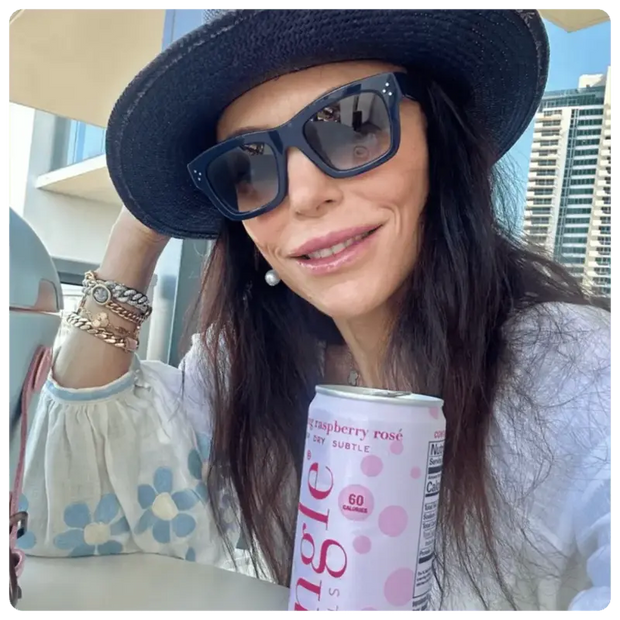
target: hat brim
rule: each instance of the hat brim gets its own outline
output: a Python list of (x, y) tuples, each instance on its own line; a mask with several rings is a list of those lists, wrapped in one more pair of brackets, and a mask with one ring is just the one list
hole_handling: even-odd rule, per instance
[(188, 162), (215, 143), (215, 126), (224, 108), (246, 91), (274, 77), (313, 66), (348, 60), (379, 60), (413, 69), (421, 68), (450, 91), (459, 94), (459, 103), (487, 129), (499, 157), (506, 153), (526, 129), (536, 111), (546, 84), (549, 52), (546, 32), (537, 11), (493, 10), (244, 10), (227, 12), (175, 42), (148, 65), (127, 87), (111, 113), (106, 140), (107, 165), (113, 182), (123, 203), (140, 221), (160, 233), (180, 238), (216, 238), (223, 222), (215, 206), (194, 185), (187, 171)]

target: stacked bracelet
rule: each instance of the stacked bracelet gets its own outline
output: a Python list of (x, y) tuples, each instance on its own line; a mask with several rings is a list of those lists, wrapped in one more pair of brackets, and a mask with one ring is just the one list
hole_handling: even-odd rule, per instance
[[(152, 312), (152, 308), (146, 295), (134, 289), (113, 281), (105, 281), (98, 278), (96, 273), (90, 271), (85, 274), (83, 282), (83, 288), (84, 296), (76, 312), (71, 313), (66, 319), (67, 324), (92, 335), (111, 345), (129, 352), (136, 351), (139, 345), (138, 334), (142, 325)], [(135, 328), (131, 332), (119, 326), (114, 326), (109, 319), (108, 311), (133, 324)], [(94, 315), (85, 309), (85, 303), (88, 298), (92, 299), (105, 310)], [(124, 307), (121, 303), (127, 304), (131, 309)]]
[(132, 352), (136, 351), (139, 345), (139, 341), (131, 336), (120, 333), (115, 333), (103, 327), (96, 327), (94, 321), (90, 320), (87, 316), (83, 316), (76, 312), (72, 312), (66, 319), (67, 324), (86, 332), (100, 339), (109, 344), (122, 349), (127, 352)]
[(95, 272), (90, 271), (85, 274), (83, 282), (83, 292), (92, 296), (95, 301), (100, 305), (108, 305), (113, 299), (121, 303), (125, 303), (135, 308), (142, 314), (147, 316), (151, 314), (152, 309), (147, 296), (141, 292), (114, 281), (106, 281), (98, 279)]

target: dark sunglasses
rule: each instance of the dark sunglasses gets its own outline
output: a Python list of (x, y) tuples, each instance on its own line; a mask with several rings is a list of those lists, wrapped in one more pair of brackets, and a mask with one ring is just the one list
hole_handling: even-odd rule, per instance
[(243, 134), (228, 139), (205, 151), (187, 166), (195, 184), (217, 207), (225, 217), (237, 221), (252, 218), (274, 209), (285, 199), (288, 189), (286, 151), (290, 148), (297, 148), (323, 172), (333, 178), (346, 178), (361, 174), (377, 167), (392, 158), (399, 148), (400, 138), (400, 122), (399, 105), (404, 97), (419, 101), (419, 94), (406, 73), (383, 73), (345, 85), (313, 101), (286, 123), (274, 129)]

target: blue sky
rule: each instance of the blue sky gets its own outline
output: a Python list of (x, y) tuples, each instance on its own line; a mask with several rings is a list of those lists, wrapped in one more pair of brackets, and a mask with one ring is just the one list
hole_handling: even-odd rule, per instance
[[(605, 73), (610, 64), (611, 26), (609, 22), (580, 31), (568, 33), (549, 22), (545, 21), (550, 43), (550, 64), (547, 91), (576, 88), (580, 75), (589, 74)], [(509, 152), (507, 156), (518, 177), (515, 184), (520, 194), (519, 199), (521, 205), (524, 201), (533, 131), (533, 122), (528, 130)]]

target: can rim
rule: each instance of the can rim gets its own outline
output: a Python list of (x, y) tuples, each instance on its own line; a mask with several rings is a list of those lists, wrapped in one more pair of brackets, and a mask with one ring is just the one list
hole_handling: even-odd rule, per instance
[(410, 392), (397, 392), (380, 389), (338, 385), (326, 385), (316, 385), (316, 393), (343, 398), (356, 400), (378, 402), (406, 406), (425, 406), (442, 407), (444, 403), (442, 399), (435, 397), (418, 394)]

